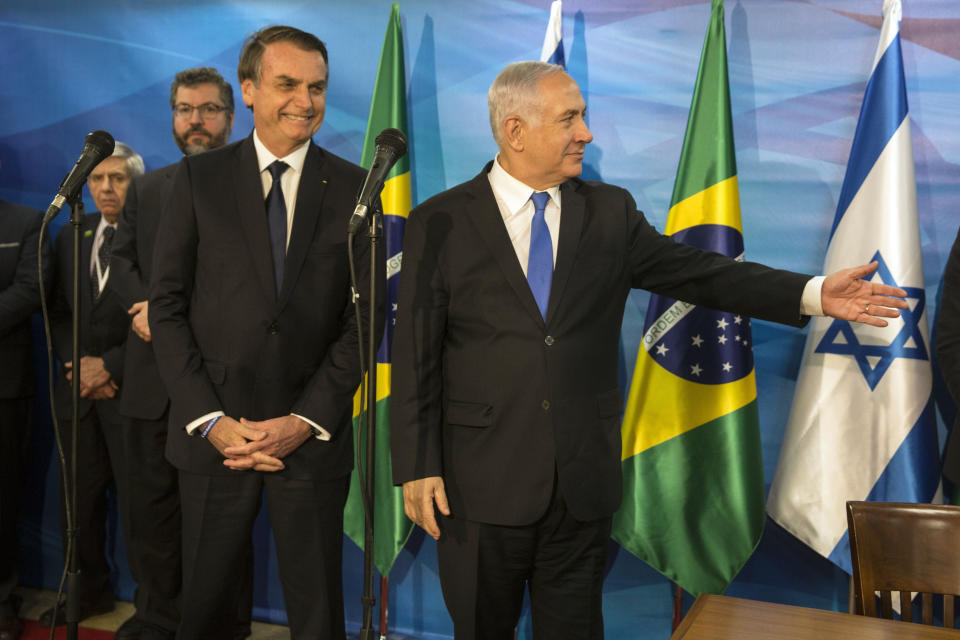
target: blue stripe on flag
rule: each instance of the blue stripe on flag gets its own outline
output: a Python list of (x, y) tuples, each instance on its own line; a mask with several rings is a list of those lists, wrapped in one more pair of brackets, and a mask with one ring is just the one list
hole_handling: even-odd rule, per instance
[(383, 338), (380, 344), (377, 356), (377, 363), (390, 363), (392, 359), (392, 342), (396, 318), (399, 281), (399, 273), (402, 261), (402, 243), (407, 219), (398, 215), (386, 214), (383, 217), (383, 230), (386, 241), (387, 278), (385, 295), (387, 304)]
[(561, 39), (558, 43), (556, 48), (550, 56), (546, 61), (550, 63), (565, 67), (565, 61), (564, 57), (563, 44)]
[(834, 221), (830, 236), (831, 240), (840, 221), (863, 182), (891, 138), (906, 116), (908, 108), (899, 32), (892, 41), (878, 63), (867, 85)]
[[(891, 459), (865, 500), (870, 501), (930, 503), (935, 495), (939, 486), (939, 448), (934, 429), (930, 427), (935, 421), (934, 406), (931, 399), (899, 448)], [(852, 574), (849, 541), (849, 531), (846, 531), (828, 557), (829, 560), (847, 572)]]

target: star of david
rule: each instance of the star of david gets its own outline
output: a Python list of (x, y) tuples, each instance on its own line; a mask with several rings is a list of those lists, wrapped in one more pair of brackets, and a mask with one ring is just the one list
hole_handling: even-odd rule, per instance
[[(919, 323), (925, 307), (925, 293), (922, 287), (906, 287), (898, 285), (878, 250), (871, 260), (880, 263), (876, 273), (883, 283), (903, 289), (907, 292), (907, 299), (914, 299), (918, 302), (914, 307), (900, 310), (900, 316), (905, 323), (890, 345), (879, 345), (861, 344), (850, 322), (837, 319), (833, 321), (815, 350), (816, 353), (847, 355), (854, 357), (872, 392), (896, 358), (927, 360), (928, 355)], [(875, 365), (871, 366), (869, 358), (877, 359)], [(838, 335), (843, 338), (843, 342), (837, 342)], [(907, 346), (912, 341), (914, 346)]]

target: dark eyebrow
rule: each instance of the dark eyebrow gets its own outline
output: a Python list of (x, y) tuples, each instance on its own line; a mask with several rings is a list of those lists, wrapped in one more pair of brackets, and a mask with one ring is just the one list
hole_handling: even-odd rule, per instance
[(295, 84), (300, 84), (302, 81), (296, 78), (281, 74), (274, 77), (279, 81), (284, 82), (291, 82)]

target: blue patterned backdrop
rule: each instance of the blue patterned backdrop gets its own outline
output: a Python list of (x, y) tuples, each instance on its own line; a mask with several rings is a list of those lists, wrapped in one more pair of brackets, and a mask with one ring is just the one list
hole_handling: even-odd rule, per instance
[[(169, 131), (168, 87), (176, 70), (208, 64), (233, 80), (241, 43), (248, 33), (269, 23), (289, 23), (317, 34), (329, 44), (331, 73), (326, 121), (316, 137), (318, 144), (358, 162), (389, 5), (388, 0), (355, 0), (351, 2), (231, 0), (176, 2), (165, 0), (3, 0), (0, 17), (0, 197), (45, 209), (91, 129), (104, 128), (142, 154), (149, 170), (180, 158)], [(878, 40), (882, 0), (739, 0), (726, 6), (730, 74), (747, 258), (807, 273), (820, 271), (866, 80)], [(564, 39), (569, 71), (583, 89), (595, 142), (588, 148), (585, 175), (628, 187), (653, 224), (663, 229), (709, 9), (707, 0), (566, 0), (564, 8)], [(548, 0), (479, 1), (409, 0), (401, 3), (405, 41), (414, 203), (473, 176), (496, 151), (487, 124), (485, 92), (494, 75), (508, 62), (538, 57), (548, 14)], [(905, 0), (902, 34), (909, 96), (928, 301), (937, 299), (943, 267), (960, 220), (960, 9), (954, 0)], [(769, 522), (760, 548), (728, 591), (734, 595), (826, 608), (846, 608), (847, 577)], [(41, 419), (34, 434), (22, 530), (24, 583), (53, 587), (62, 563), (57, 525), (57, 487), (46, 401), (40, 398)], [(671, 588), (666, 580), (612, 543), (604, 609), (609, 637), (668, 636)], [(755, 321), (755, 354), (766, 479), (773, 478), (805, 337), (802, 331)], [(434, 542), (414, 533), (391, 575), (391, 628), (424, 637), (449, 637), (453, 632), (439, 593)], [(268, 526), (258, 521), (256, 616), (283, 621), (283, 607)], [(624, 384), (632, 372), (648, 296), (638, 291), (628, 300), (621, 343)], [(362, 554), (348, 541), (344, 549), (348, 625), (359, 627)], [(132, 588), (119, 540), (112, 550), (117, 563), (118, 593), (129, 600)], [(248, 111), (237, 112), (233, 140), (247, 135), (253, 123)], [(529, 637), (529, 619), (525, 616), (521, 636)]]

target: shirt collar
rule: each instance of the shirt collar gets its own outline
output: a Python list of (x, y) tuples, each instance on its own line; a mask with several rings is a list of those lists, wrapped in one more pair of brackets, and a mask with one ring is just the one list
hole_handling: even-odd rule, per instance
[(253, 139), (258, 160), (259, 170), (262, 173), (271, 164), (276, 160), (281, 160), (287, 164), (295, 173), (300, 174), (302, 171), (306, 155), (309, 148), (310, 140), (308, 140), (302, 145), (283, 158), (279, 158), (272, 154), (261, 141), (255, 129)]
[(95, 231), (95, 236), (102, 235), (103, 231), (107, 226), (116, 228), (117, 224), (116, 222), (112, 224), (107, 221), (105, 216), (101, 212), (99, 223), (97, 228)]
[[(515, 214), (529, 201), (531, 196), (536, 190), (510, 175), (500, 164), (498, 154), (489, 173), (489, 178), (492, 188), (506, 206), (511, 214)], [(559, 184), (545, 190), (556, 205), (560, 208), (559, 189)]]

